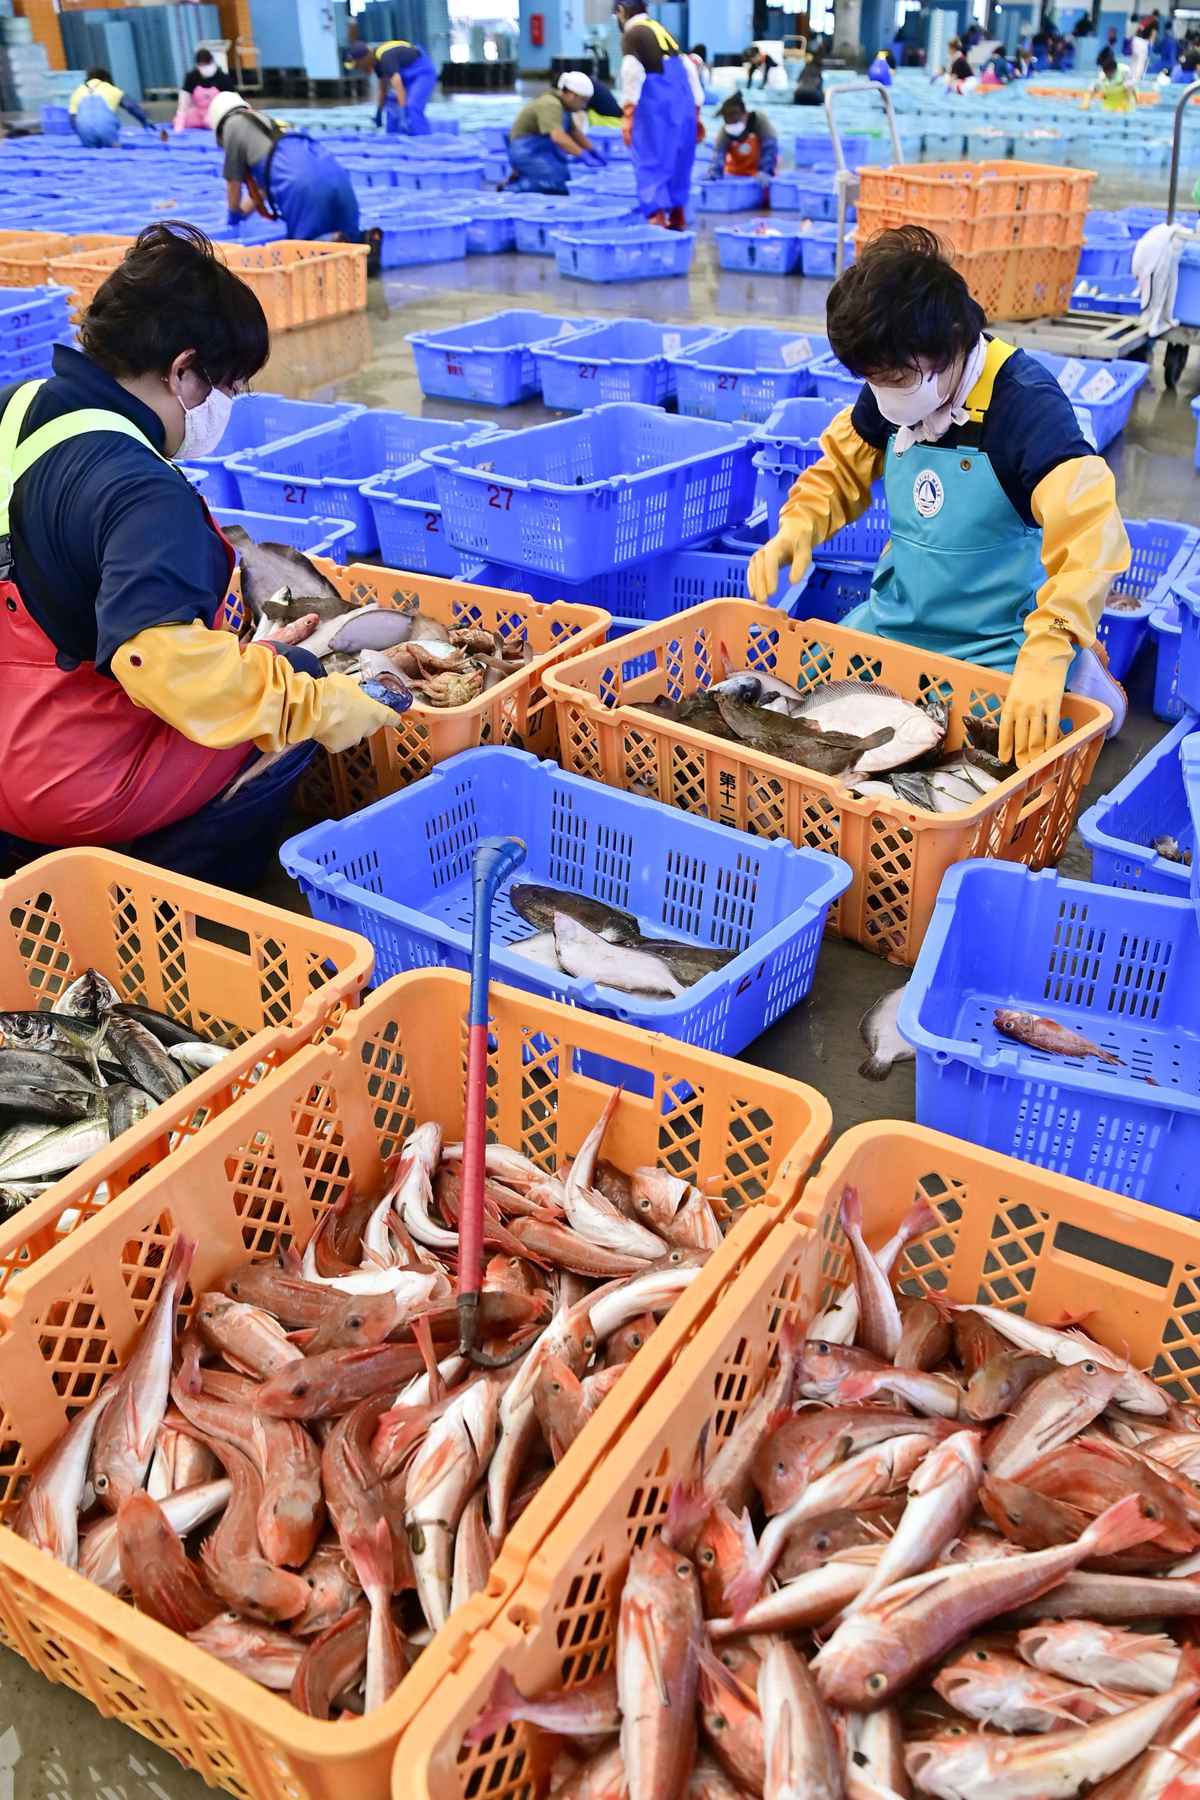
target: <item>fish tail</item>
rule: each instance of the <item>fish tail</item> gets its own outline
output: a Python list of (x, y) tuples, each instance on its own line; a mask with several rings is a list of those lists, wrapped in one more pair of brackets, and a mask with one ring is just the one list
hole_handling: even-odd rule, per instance
[(180, 1235), (176, 1240), (173, 1246), (165, 1269), (164, 1286), (173, 1283), (181, 1289), (185, 1282), (190, 1271), (195, 1253), (198, 1246), (197, 1241)]
[(382, 1518), (377, 1521), (373, 1532), (360, 1531), (351, 1533), (346, 1544), (346, 1549), (361, 1587), (370, 1602), (375, 1605), (391, 1596), (394, 1576), (392, 1542), (387, 1522)]
[(1088, 1544), (1088, 1558), (1112, 1554), (1158, 1537), (1162, 1530), (1162, 1523), (1142, 1516), (1140, 1496), (1131, 1494), (1116, 1502), (1097, 1518), (1080, 1539), (1080, 1544)]
[(892, 1059), (884, 1059), (877, 1054), (873, 1053), (859, 1065), (858, 1072), (861, 1078), (876, 1082), (880, 1082), (887, 1078), (893, 1068), (894, 1064)]
[(526, 1700), (507, 1670), (501, 1670), (497, 1676), (488, 1702), (475, 1724), (464, 1735), (464, 1744), (476, 1744), (504, 1729), (526, 1705)]
[(861, 1198), (857, 1189), (847, 1184), (842, 1191), (839, 1210), (839, 1217), (843, 1230), (849, 1235), (862, 1235), (863, 1219)]

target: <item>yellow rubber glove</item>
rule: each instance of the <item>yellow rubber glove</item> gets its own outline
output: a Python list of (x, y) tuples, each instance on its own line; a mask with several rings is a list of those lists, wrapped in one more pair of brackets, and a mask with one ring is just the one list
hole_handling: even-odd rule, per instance
[(1001, 715), (999, 735), (999, 758), (1004, 763), (1014, 759), (1021, 768), (1058, 742), (1066, 679), (1076, 648), (1070, 640), (1047, 632), (1037, 638), (1028, 640), (1019, 653)]
[(748, 567), (747, 582), (750, 597), (760, 604), (769, 604), (774, 600), (782, 568), (790, 568), (790, 579), (793, 584), (802, 579), (810, 566), (812, 558), (812, 526), (798, 515), (781, 517), (779, 532), (754, 554)]
[(314, 739), (330, 751), (346, 750), (382, 727), (395, 725), (397, 714), (366, 696), (356, 681), (340, 674), (317, 678), (297, 671), (264, 643), (242, 645), (230, 631), (210, 630), (198, 621), (150, 627), (123, 644), (111, 660), (112, 675), (135, 704), (153, 712), (193, 742), (212, 748), (229, 748), (248, 742), (267, 752)]

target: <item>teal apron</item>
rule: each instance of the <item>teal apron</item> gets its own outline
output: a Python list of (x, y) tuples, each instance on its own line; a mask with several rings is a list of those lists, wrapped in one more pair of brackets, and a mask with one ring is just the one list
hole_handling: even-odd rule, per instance
[[(884, 484), (893, 535), (874, 572), (870, 597), (842, 620), (843, 625), (1000, 670), (1011, 670), (1025, 639), (1023, 624), (1044, 581), (1041, 529), (1026, 524), (1011, 504), (979, 444), (984, 412), (973, 409), (971, 422), (956, 433), (964, 441), (951, 449), (939, 444), (915, 444), (898, 458), (890, 437), (885, 454)], [(1011, 350), (1003, 345), (1004, 356), (989, 355), (983, 380), (989, 400), (994, 375)]]

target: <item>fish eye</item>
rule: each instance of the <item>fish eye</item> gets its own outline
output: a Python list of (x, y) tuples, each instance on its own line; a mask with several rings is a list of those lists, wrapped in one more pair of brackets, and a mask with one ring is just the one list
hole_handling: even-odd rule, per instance
[(583, 1348), (586, 1354), (590, 1355), (595, 1347), (595, 1337), (590, 1333), (583, 1338)]
[(1142, 1508), (1142, 1512), (1143, 1516), (1149, 1519), (1156, 1519), (1160, 1517), (1159, 1509), (1156, 1503), (1149, 1501), (1143, 1501)]
[(699, 1554), (699, 1560), (706, 1568), (712, 1567), (715, 1562), (715, 1551), (710, 1547), (705, 1547)]
[(95, 1476), (93, 1482), (94, 1491), (100, 1494), (107, 1492), (110, 1484), (109, 1478), (106, 1474), (100, 1473)]
[(974, 1653), (975, 1660), (982, 1662), (986, 1662), (990, 1660), (989, 1652), (984, 1649), (977, 1649)]
[(863, 1768), (867, 1767), (869, 1763), (869, 1759), (866, 1753), (860, 1750), (855, 1750), (851, 1753), (850, 1760), (856, 1768)]
[(307, 1380), (296, 1382), (291, 1390), (294, 1397), (303, 1397), (307, 1395), (309, 1391), (310, 1385)]
[(1083, 1372), (1090, 1376), (1099, 1372), (1098, 1365), (1093, 1361), (1089, 1359), (1084, 1361), (1081, 1365)]
[(648, 1197), (643, 1197), (637, 1203), (640, 1210), (647, 1212), (651, 1210), (651, 1204)]
[(812, 1541), (815, 1549), (822, 1552), (826, 1550), (830, 1547), (830, 1537), (826, 1534), (822, 1533)]
[(690, 1563), (686, 1561), (681, 1561), (676, 1564), (675, 1571), (676, 1575), (681, 1579), (686, 1579), (692, 1574), (692, 1567)]
[(783, 1460), (778, 1460), (776, 1466), (776, 1471), (778, 1475), (783, 1476), (786, 1472), (786, 1465)]
[(352, 1330), (359, 1330), (363, 1328), (365, 1322), (363, 1316), (355, 1314), (349, 1317), (347, 1321), (348, 1328)]
[(556, 1380), (549, 1384), (549, 1389), (552, 1394), (560, 1394), (562, 1391), (562, 1384)]
[(236, 1279), (229, 1282), (227, 1291), (233, 1297), (237, 1297), (240, 1293), (240, 1284)]
[(645, 1340), (643, 1336), (640, 1332), (634, 1332), (630, 1337), (628, 1341), (632, 1349), (636, 1350), (642, 1347)]
[(828, 1344), (822, 1342), (815, 1345), (816, 1352), (819, 1356), (826, 1357), (830, 1356), (830, 1348)]
[(873, 1695), (881, 1693), (887, 1688), (887, 1678), (885, 1674), (877, 1671), (868, 1676), (865, 1685), (868, 1692)]
[(946, 1736), (956, 1738), (967, 1735), (967, 1727), (960, 1724), (953, 1724), (948, 1726), (944, 1734)]

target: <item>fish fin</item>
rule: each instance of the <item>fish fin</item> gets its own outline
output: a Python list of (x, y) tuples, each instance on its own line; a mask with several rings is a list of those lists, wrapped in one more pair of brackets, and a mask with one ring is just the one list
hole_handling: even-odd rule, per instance
[(622, 1607), (622, 1623), (626, 1623), (631, 1634), (640, 1644), (643, 1657), (648, 1667), (655, 1692), (661, 1707), (670, 1708), (671, 1696), (662, 1659), (660, 1646), (655, 1632), (653, 1609), (644, 1602), (627, 1600)]
[(861, 1237), (863, 1219), (861, 1199), (857, 1189), (848, 1185), (843, 1187), (839, 1209), (839, 1218), (843, 1229), (848, 1236), (855, 1235)]
[(678, 1481), (672, 1491), (661, 1535), (665, 1543), (680, 1549), (700, 1530), (712, 1510), (714, 1502), (702, 1484), (686, 1484)]
[(1123, 1059), (1119, 1057), (1112, 1051), (1100, 1048), (1096, 1053), (1099, 1059), (1107, 1064), (1124, 1067), (1126, 1065)]
[(302, 1277), (302, 1260), (293, 1243), (289, 1244), (278, 1249), (278, 1265), (284, 1273), (297, 1278)]
[(914, 1203), (902, 1222), (901, 1233), (905, 1243), (936, 1228), (940, 1222), (938, 1213), (928, 1200), (922, 1199)]
[(760, 1548), (756, 1547), (755, 1556), (747, 1560), (743, 1566), (725, 1586), (724, 1599), (727, 1609), (738, 1625), (761, 1594), (767, 1570), (763, 1563)]
[(175, 1282), (182, 1288), (191, 1269), (193, 1259), (198, 1246), (197, 1240), (181, 1236), (176, 1239), (171, 1251), (164, 1274), (164, 1288), (168, 1282)]
[(890, 1059), (884, 1059), (872, 1053), (858, 1066), (858, 1073), (861, 1077), (874, 1082), (881, 1082), (889, 1076), (894, 1065), (894, 1061)]
[(1158, 1537), (1164, 1529), (1161, 1522), (1147, 1519), (1142, 1515), (1140, 1497), (1136, 1494), (1129, 1494), (1116, 1502), (1096, 1519), (1079, 1540), (1080, 1544), (1088, 1542), (1088, 1558), (1112, 1554)]
[(871, 1396), (880, 1384), (878, 1380), (876, 1371), (861, 1371), (844, 1377), (831, 1392), (830, 1397), (836, 1405), (853, 1405)]
[(488, 1701), (475, 1724), (464, 1734), (463, 1743), (474, 1745), (502, 1730), (513, 1721), (517, 1714), (526, 1705), (526, 1699), (507, 1670), (502, 1669), (497, 1675)]
[(349, 1533), (345, 1547), (360, 1585), (372, 1605), (386, 1603), (390, 1597), (392, 1586), (392, 1540), (387, 1522), (382, 1518), (377, 1521), (373, 1532), (359, 1531)]
[(305, 1350), (312, 1346), (319, 1334), (319, 1327), (299, 1328), (284, 1334), (288, 1342), (298, 1348)]
[(445, 1384), (440, 1372), (432, 1334), (432, 1328), (428, 1315), (422, 1315), (413, 1320), (411, 1328), (412, 1335), (420, 1351), (429, 1381), (429, 1396), (431, 1404), (438, 1404), (445, 1396)]

